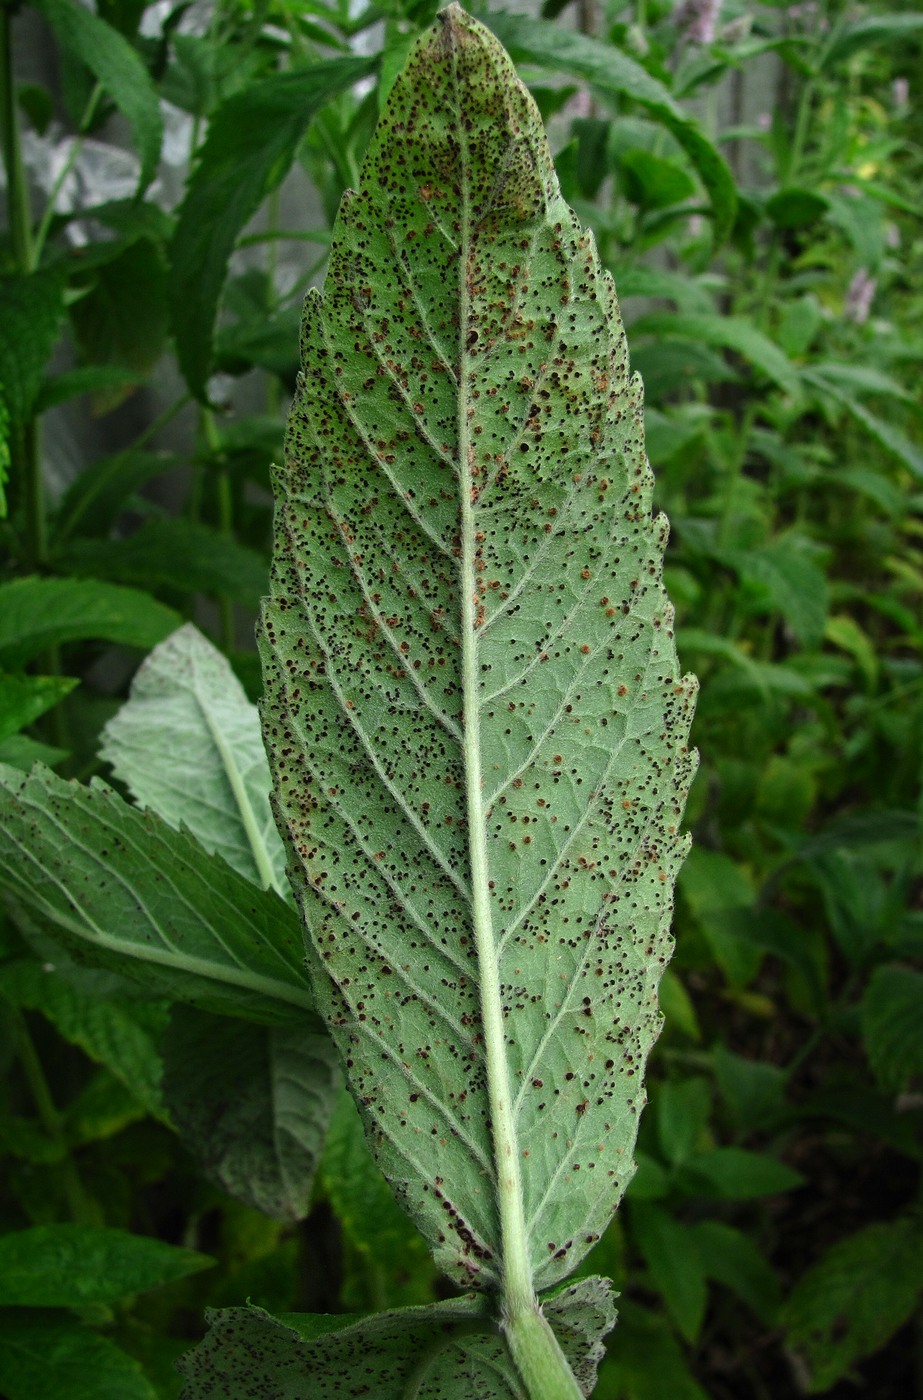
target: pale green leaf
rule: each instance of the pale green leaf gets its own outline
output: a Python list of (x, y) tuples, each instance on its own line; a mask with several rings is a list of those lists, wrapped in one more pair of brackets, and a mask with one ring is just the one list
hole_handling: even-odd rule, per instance
[(236, 239), (265, 197), (284, 179), (311, 119), (322, 105), (371, 71), (368, 58), (330, 58), (304, 69), (272, 75), (232, 96), (213, 116), (180, 210), (171, 256), (171, 312), (180, 366), (194, 394), (203, 397), (213, 355), (212, 337), (227, 268)]
[(288, 896), (284, 851), (269, 806), (270, 777), (256, 707), (250, 703), (227, 661), (192, 624), (186, 624), (154, 649), (134, 677), (129, 700), (106, 726), (101, 754), (139, 803), (175, 827), (185, 825), (205, 850), (216, 852), (249, 880)]
[(6, 1400), (108, 1400), (158, 1400), (157, 1394), (138, 1363), (109, 1340), (77, 1322), (52, 1313), (17, 1308), (0, 1311), (0, 1391)]
[(20, 667), (44, 649), (71, 641), (98, 640), (148, 649), (155, 645), (178, 626), (181, 620), (177, 613), (139, 590), (98, 581), (30, 576), (16, 579), (0, 586), (0, 664), (8, 668)]
[(264, 1026), (207, 1014), (189, 1007), (176, 1007), (164, 1045), (164, 1095), (174, 1124), (206, 1175), (225, 1191), (273, 1218), (296, 1221), (308, 1215), (315, 1172), (340, 1081), (332, 1043), (320, 1025)]
[(788, 1346), (805, 1362), (809, 1375), (808, 1393), (823, 1393), (848, 1372), (853, 1363), (880, 1349), (916, 1309), (923, 1286), (923, 1237), (918, 1220), (901, 1218), (888, 1223), (874, 1224), (839, 1242), (798, 1282), (784, 1309)]
[(108, 1303), (182, 1278), (211, 1266), (215, 1262), (208, 1256), (120, 1229), (73, 1224), (52, 1224), (16, 1231), (0, 1236), (0, 1306), (75, 1307), (91, 1303)]
[(152, 813), (139, 811), (98, 781), (85, 788), (37, 767), (27, 778), (12, 768), (0, 767), (0, 878), (15, 901), (43, 924), (51, 924), (55, 935), (74, 955), (144, 981), (151, 993), (186, 1000), (216, 1012), (272, 1021), (305, 1018), (313, 1002), (301, 961), (297, 924), (293, 911), (272, 891), (261, 891), (215, 855), (208, 855), (186, 831), (175, 831)]
[(695, 683), (679, 675), (661, 569), (667, 522), (651, 518), (652, 476), (644, 453), (640, 382), (630, 376), (611, 280), (560, 194), (537, 111), (496, 40), (453, 5), (416, 46), (372, 141), (359, 190), (341, 205), (324, 294), (309, 297), (303, 333), (303, 375), (289, 422), (285, 468), (279, 472), (273, 596), (263, 611), (264, 732), (273, 765), (276, 801), (310, 938), (309, 958), (319, 1006), (337, 1040), (378, 1161), (447, 1273), (477, 1287), (547, 1287), (567, 1276), (604, 1230), (631, 1174), (645, 1057), (660, 1027), (655, 988), (670, 951), (671, 883), (687, 846), (678, 829), (694, 761), (685, 747)]
[[(378, 1400), (495, 1400), (524, 1400), (524, 1391), (482, 1298), (469, 1296), (433, 1305), (385, 1312), (362, 1318), (289, 1314), (276, 1319), (258, 1308), (235, 1308), (209, 1314), (210, 1330), (203, 1342), (183, 1359), (180, 1367), (186, 1378), (181, 1400), (236, 1400), (245, 1394), (255, 1400), (336, 1400), (345, 1396), (368, 1396)], [(585, 1395), (592, 1392), (603, 1339), (615, 1320), (608, 1282), (588, 1277), (546, 1304), (546, 1313)]]
[(142, 194), (156, 174), (163, 134), (163, 125), (157, 93), (149, 74), (139, 55), (120, 32), (76, 0), (36, 0), (36, 6), (51, 27), (57, 41), (66, 54), (86, 65), (130, 124), (141, 165), (137, 193)]

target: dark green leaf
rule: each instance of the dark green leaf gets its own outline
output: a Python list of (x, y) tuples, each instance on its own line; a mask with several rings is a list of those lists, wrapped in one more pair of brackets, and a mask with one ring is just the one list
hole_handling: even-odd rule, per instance
[(304, 1219), (310, 1207), (314, 1176), (339, 1083), (334, 1046), (319, 1022), (308, 1017), (296, 1025), (266, 1027), (208, 1014), (189, 1007), (177, 1007), (164, 1043), (164, 1094), (168, 1108), (181, 1137), (207, 1176), (226, 1192), (272, 1218), (291, 1221)]
[(694, 1231), (656, 1205), (648, 1202), (634, 1202), (630, 1214), (632, 1234), (639, 1248), (653, 1280), (681, 1334), (689, 1343), (696, 1343), (704, 1318), (707, 1299), (706, 1275)]
[(820, 219), (827, 211), (829, 204), (825, 197), (812, 190), (797, 188), (786, 188), (776, 192), (767, 202), (766, 211), (771, 221), (778, 227), (785, 230), (800, 230), (809, 227)]
[(129, 451), (94, 460), (77, 477), (64, 494), (55, 516), (55, 539), (60, 542), (75, 534), (104, 536), (115, 523), (122, 509), (135, 491), (174, 465), (173, 459), (163, 452)]
[(97, 1400), (160, 1400), (154, 1389), (143, 1373), (139, 1364), (106, 1338), (77, 1323), (54, 1315), (17, 1308), (0, 1311), (0, 1391), (6, 1400)]
[(59, 1307), (78, 1307), (91, 1303), (108, 1303), (148, 1289), (170, 1283), (212, 1266), (214, 1261), (207, 1256), (157, 1240), (118, 1229), (71, 1224), (57, 1224), (10, 1232), (0, 1237), (0, 1306)]
[[(168, 288), (167, 269), (162, 250), (147, 238), (139, 238), (95, 269), (88, 291), (71, 307), (70, 314), (81, 356), (92, 365), (114, 365), (142, 375), (151, 370), (162, 353), (168, 326), (167, 298)], [(98, 412), (110, 411), (126, 396), (126, 386), (113, 383), (94, 390), (95, 406)]]
[(12, 427), (25, 423), (34, 413), (45, 368), (57, 339), (64, 312), (62, 274), (57, 269), (39, 271), (27, 276), (8, 276), (0, 279), (0, 392)]
[(370, 72), (371, 60), (356, 58), (335, 58), (304, 69), (268, 77), (232, 97), (214, 114), (180, 211), (171, 257), (171, 311), (180, 366), (193, 393), (202, 399), (212, 361), (213, 332), (229, 259), (239, 233), (263, 200), (285, 177), (312, 116), (331, 98)]
[(163, 126), (157, 94), (147, 70), (138, 54), (121, 34), (75, 0), (36, 0), (36, 6), (50, 25), (60, 46), (68, 56), (86, 65), (130, 124), (141, 164), (138, 193), (143, 193), (156, 174), (163, 134)]
[(147, 521), (129, 537), (115, 541), (76, 541), (60, 551), (60, 563), (72, 571), (106, 577), (118, 583), (168, 589), (185, 594), (203, 593), (230, 599), (255, 610), (268, 585), (268, 561), (230, 535), (201, 523), (175, 517)]
[(0, 769), (0, 866), (7, 889), (30, 914), (48, 923), (76, 956), (143, 980), (152, 994), (176, 997), (220, 1013), (270, 1021), (302, 1020), (313, 1004), (301, 961), (301, 941), (296, 916), (274, 891), (261, 891), (214, 855), (207, 855), (188, 833), (175, 831), (151, 813), (136, 810), (98, 781), (85, 788), (37, 768), (27, 779), (13, 769)]
[(601, 1368), (599, 1390), (601, 1395), (617, 1397), (621, 1400), (699, 1400), (710, 1399), (692, 1377), (674, 1329), (665, 1317), (627, 1301), (621, 1306), (616, 1340)]
[(773, 1270), (753, 1239), (742, 1231), (717, 1220), (703, 1220), (687, 1228), (693, 1238), (706, 1276), (728, 1288), (747, 1305), (763, 1324), (771, 1328), (776, 1325), (781, 1296), (780, 1284)]
[(788, 1346), (804, 1360), (809, 1376), (808, 1394), (823, 1393), (849, 1372), (851, 1365), (881, 1348), (915, 1310), (923, 1287), (923, 1237), (918, 1220), (902, 1218), (886, 1224), (873, 1224), (837, 1244), (798, 1282), (784, 1309)]
[(633, 202), (645, 209), (661, 209), (682, 203), (695, 194), (695, 187), (687, 172), (674, 162), (642, 149), (625, 151), (619, 158), (619, 167), (627, 196)]
[(743, 1200), (787, 1192), (804, 1184), (804, 1178), (796, 1171), (769, 1155), (736, 1147), (720, 1147), (698, 1154), (688, 1162), (685, 1169), (691, 1184), (696, 1183), (695, 1188), (724, 1199)]
[(0, 968), (0, 989), (8, 1000), (21, 1007), (39, 1011), (51, 1021), (64, 1039), (78, 1046), (93, 1060), (108, 1067), (148, 1112), (163, 1118), (164, 1112), (160, 1088), (162, 1065), (156, 1046), (156, 1038), (167, 1017), (162, 1006), (102, 997), (94, 991), (87, 993), (74, 986), (52, 966), (19, 959)]
[(666, 127), (689, 156), (710, 197), (715, 228), (715, 242), (722, 242), (734, 224), (737, 200), (734, 178), (723, 157), (690, 118), (682, 110), (665, 87), (625, 52), (587, 35), (544, 21), (509, 13), (491, 13), (486, 16), (489, 26), (517, 61), (531, 63), (585, 79), (607, 94), (632, 97)]
[(10, 668), (20, 667), (44, 649), (73, 641), (92, 639), (149, 650), (182, 623), (179, 615), (143, 592), (103, 582), (47, 577), (23, 577), (0, 586), (0, 665)]
[(634, 336), (662, 336), (681, 337), (716, 348), (731, 350), (745, 359), (794, 398), (800, 393), (800, 383), (797, 369), (782, 351), (746, 319), (732, 316), (678, 314), (657, 312), (649, 314), (634, 324)]
[(42, 413), (51, 408), (85, 394), (92, 395), (97, 403), (109, 398), (119, 401), (143, 380), (143, 375), (138, 371), (114, 364), (107, 364), (85, 366), (56, 375), (46, 380), (42, 386), (36, 405), (36, 413)]
[(911, 1080), (923, 1076), (923, 972), (897, 964), (888, 964), (876, 968), (872, 974), (862, 1002), (862, 1029), (867, 1055), (879, 1083), (886, 1089), (896, 1092), (906, 1087)]
[(913, 37), (923, 26), (923, 15), (910, 12), (875, 14), (842, 22), (835, 27), (823, 50), (820, 61), (820, 71), (827, 73), (861, 49), (905, 41)]
[(667, 1161), (676, 1167), (695, 1154), (703, 1143), (711, 1108), (711, 1095), (708, 1082), (701, 1078), (693, 1077), (679, 1081), (668, 1080), (658, 1087), (656, 1101), (656, 1116), (659, 1141)]
[(0, 743), (30, 725), (43, 714), (57, 704), (79, 684), (78, 679), (66, 677), (11, 674), (0, 672)]

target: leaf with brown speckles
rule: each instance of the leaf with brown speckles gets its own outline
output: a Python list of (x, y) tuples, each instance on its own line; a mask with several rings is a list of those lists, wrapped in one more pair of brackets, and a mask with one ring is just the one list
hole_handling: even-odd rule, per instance
[(302, 339), (303, 371), (289, 421), (285, 464), (277, 473), (275, 569), (260, 633), (266, 690), (262, 721), (274, 776), (276, 810), (307, 932), (309, 971), (382, 1168), (446, 1273), (461, 1284), (501, 1296), (512, 1349), (516, 1317), (535, 1314), (534, 1294), (566, 1279), (605, 1228), (631, 1175), (645, 1059), (660, 1027), (656, 985), (667, 961), (673, 880), (687, 845), (678, 828), (695, 761), (686, 746), (696, 684), (679, 673), (661, 567), (668, 523), (651, 515), (652, 477), (644, 449), (641, 382), (631, 375), (614, 289), (588, 234), (562, 199), (538, 113), (501, 47), (484, 27), (453, 5), (420, 40), (391, 93), (356, 191), (343, 198), (324, 292), (308, 296)]

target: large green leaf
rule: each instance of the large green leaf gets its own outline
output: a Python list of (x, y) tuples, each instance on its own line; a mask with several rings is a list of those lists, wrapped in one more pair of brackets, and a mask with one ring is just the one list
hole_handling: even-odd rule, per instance
[(142, 194), (156, 174), (163, 134), (163, 125), (157, 93), (149, 74), (138, 53), (117, 30), (75, 0), (36, 0), (36, 5), (52, 29), (59, 44), (67, 55), (86, 65), (131, 125), (136, 148), (141, 162), (138, 192)]
[(0, 665), (11, 668), (23, 665), (44, 649), (72, 641), (92, 639), (149, 649), (176, 628), (181, 620), (177, 613), (139, 590), (98, 581), (30, 576), (15, 579), (0, 586)]
[(923, 1286), (923, 1233), (918, 1220), (907, 1217), (871, 1225), (836, 1244), (797, 1284), (784, 1309), (788, 1345), (803, 1361), (808, 1371), (807, 1393), (826, 1392), (855, 1362), (880, 1349), (916, 1309)]
[(215, 1262), (208, 1256), (119, 1229), (72, 1224), (55, 1224), (14, 1231), (0, 1237), (0, 1305), (78, 1307), (85, 1304), (113, 1302), (130, 1295), (174, 1281), (211, 1266)]
[(484, 1289), (503, 1288), (511, 1314), (531, 1316), (532, 1289), (564, 1279), (603, 1231), (631, 1174), (645, 1057), (660, 1027), (655, 988), (670, 951), (671, 885), (686, 845), (678, 829), (693, 762), (686, 745), (695, 682), (679, 677), (661, 568), (668, 526), (650, 513), (652, 478), (643, 447), (641, 384), (631, 377), (611, 280), (560, 194), (538, 114), (504, 52), (482, 26), (451, 6), (415, 48), (370, 147), (360, 189), (342, 204), (324, 294), (310, 297), (303, 332), (304, 372), (292, 412), (278, 492), (273, 595), (263, 612), (264, 720), (279, 814), (310, 939), (309, 960), (319, 1004), (338, 1042), (380, 1163), (447, 1273)]
[(332, 1042), (320, 1026), (260, 1026), (177, 1006), (164, 1046), (164, 1093), (174, 1124), (207, 1175), (227, 1192), (273, 1218), (296, 1221), (308, 1215), (315, 1172), (340, 1081)]
[[(210, 1330), (205, 1340), (180, 1363), (186, 1378), (181, 1400), (235, 1400), (244, 1394), (282, 1400), (335, 1400), (344, 1396), (368, 1396), (378, 1400), (445, 1400), (470, 1396), (482, 1400), (523, 1400), (523, 1389), (482, 1299), (471, 1295), (434, 1305), (390, 1311), (360, 1318), (288, 1314), (276, 1319), (258, 1308), (234, 1308), (209, 1314)], [(609, 1284), (597, 1277), (581, 1280), (547, 1305), (548, 1317), (586, 1396), (591, 1393), (602, 1351), (601, 1340), (615, 1321)]]
[(157, 1393), (142, 1371), (140, 1364), (106, 1338), (60, 1313), (13, 1308), (0, 1311), (0, 1391), (7, 1400), (76, 1400), (158, 1400)]
[(351, 57), (330, 59), (306, 68), (265, 78), (231, 97), (214, 115), (180, 210), (171, 256), (171, 310), (179, 363), (193, 393), (203, 398), (213, 355), (213, 332), (228, 263), (238, 235), (266, 196), (282, 182), (311, 119), (325, 102), (370, 72), (371, 60)]
[(186, 624), (155, 649), (135, 675), (129, 700), (106, 726), (101, 753), (141, 805), (149, 808), (174, 827), (185, 825), (207, 851), (215, 851), (249, 880), (287, 895), (284, 850), (273, 821), (268, 799), (271, 783), (256, 707), (250, 703), (227, 661), (192, 624)]
[(699, 126), (680, 108), (667, 88), (628, 54), (591, 36), (521, 14), (501, 12), (488, 15), (489, 27), (508, 48), (517, 61), (536, 64), (573, 77), (582, 77), (601, 91), (619, 99), (624, 95), (633, 99), (669, 130), (693, 163), (710, 197), (716, 242), (722, 242), (733, 226), (737, 205), (737, 193), (733, 175), (722, 155), (704, 134)]
[(313, 1003), (301, 964), (295, 915), (274, 891), (261, 891), (217, 856), (207, 854), (187, 832), (175, 831), (152, 813), (138, 811), (98, 781), (85, 788), (38, 767), (26, 778), (15, 769), (0, 766), (0, 876), (17, 903), (52, 929), (76, 955), (143, 979), (151, 992), (185, 1000), (217, 1012), (271, 1021), (298, 1018), (303, 1025)]

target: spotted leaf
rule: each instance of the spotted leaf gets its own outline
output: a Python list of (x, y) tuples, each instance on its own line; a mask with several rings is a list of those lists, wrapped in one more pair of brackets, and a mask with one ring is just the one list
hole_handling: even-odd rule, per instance
[(641, 382), (632, 376), (612, 281), (559, 189), (539, 115), (504, 51), (486, 29), (452, 5), (418, 43), (390, 95), (359, 184), (340, 206), (325, 289), (307, 298), (300, 377), (277, 488), (273, 592), (263, 609), (264, 731), (274, 776), (276, 810), (306, 928), (311, 976), (384, 1174), (454, 1280), (505, 1297), (550, 1287), (568, 1275), (605, 1228), (631, 1175), (645, 1057), (658, 1031), (657, 983), (670, 952), (671, 886), (686, 846), (678, 828), (694, 761), (686, 746), (695, 682), (679, 674), (661, 568), (668, 523), (651, 515), (652, 478), (643, 443)]

